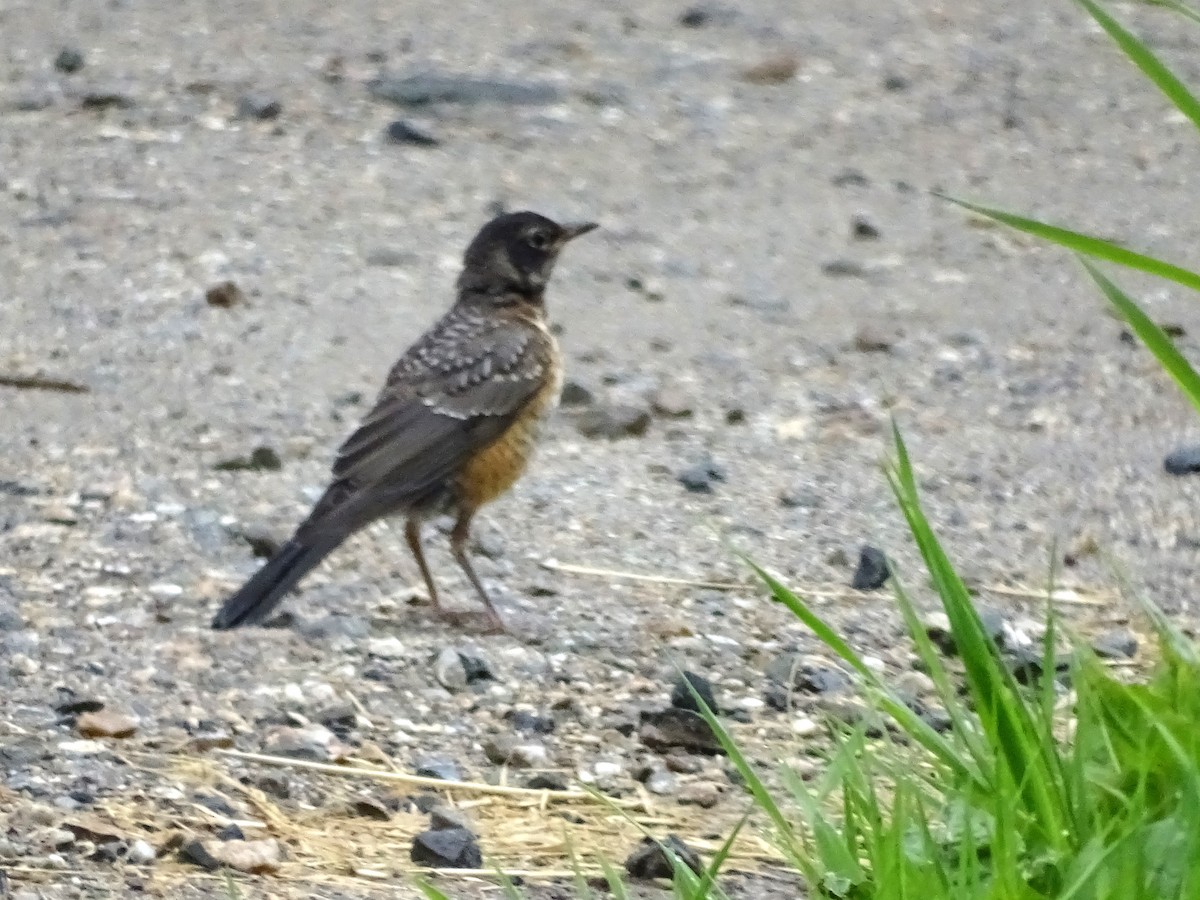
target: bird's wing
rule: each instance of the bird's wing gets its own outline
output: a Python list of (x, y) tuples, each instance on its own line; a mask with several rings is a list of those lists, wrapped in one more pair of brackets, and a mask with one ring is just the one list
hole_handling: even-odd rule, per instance
[(344, 507), (344, 513), (370, 518), (431, 496), (478, 450), (498, 439), (550, 376), (552, 349), (544, 332), (529, 323), (475, 317), (452, 311), (406, 353), (393, 369), (373, 409), (339, 450), (333, 469), (335, 483), (309, 519), (313, 525)]

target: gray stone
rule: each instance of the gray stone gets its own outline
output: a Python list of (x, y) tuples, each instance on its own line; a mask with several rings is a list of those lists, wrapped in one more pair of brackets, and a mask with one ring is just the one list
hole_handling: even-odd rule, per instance
[(370, 81), (367, 86), (372, 98), (403, 106), (421, 106), (437, 103), (449, 103), (467, 105), (486, 104), (509, 105), (542, 105), (560, 102), (562, 93), (553, 85), (541, 83), (511, 81), (450, 74), (425, 73), (406, 76), (386, 76)]
[(469, 681), (468, 674), (459, 652), (450, 646), (441, 651), (435, 662), (434, 674), (437, 682), (449, 691), (456, 693), (466, 689)]
[(1091, 645), (1093, 651), (1102, 658), (1113, 659), (1124, 659), (1133, 658), (1138, 651), (1139, 643), (1137, 636), (1127, 629), (1116, 629), (1104, 633), (1095, 638)]
[(237, 102), (237, 117), (242, 119), (271, 120), (278, 118), (282, 112), (282, 104), (277, 98), (265, 92), (255, 91), (241, 96)]
[(467, 828), (450, 828), (446, 829), (432, 829), (414, 837), (410, 855), (411, 861), (419, 865), (443, 868), (458, 868), (477, 869), (482, 866), (482, 854), (474, 836)]
[(426, 147), (436, 147), (442, 142), (431, 133), (404, 119), (400, 119), (389, 123), (385, 130), (385, 136), (389, 143), (403, 145)]
[(1164, 460), (1164, 469), (1168, 474), (1179, 476), (1200, 472), (1200, 444), (1180, 448), (1167, 455)]
[(649, 837), (644, 838), (635, 850), (625, 861), (625, 868), (630, 877), (641, 880), (670, 879), (674, 877), (674, 867), (671, 860), (671, 855), (698, 875), (704, 870), (697, 854), (673, 833), (660, 843)]
[(649, 427), (651, 420), (650, 412), (645, 407), (623, 404), (615, 404), (593, 407), (582, 412), (577, 421), (577, 429), (586, 437), (616, 439), (624, 437), (636, 437), (644, 435)]

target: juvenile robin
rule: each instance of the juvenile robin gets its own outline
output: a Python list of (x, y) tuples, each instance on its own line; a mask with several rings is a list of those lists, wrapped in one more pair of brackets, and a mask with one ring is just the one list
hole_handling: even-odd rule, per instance
[(563, 359), (545, 318), (545, 289), (558, 256), (567, 242), (598, 227), (593, 223), (562, 225), (530, 211), (499, 215), (484, 226), (467, 248), (453, 307), (405, 352), (393, 367), (372, 410), (340, 448), (332, 468), (333, 481), (288, 542), (225, 602), (211, 623), (214, 629), (226, 629), (263, 622), (301, 578), (351, 535), (380, 518), (398, 516), (405, 518), (405, 535), (437, 613), (455, 619), (439, 602), (437, 588), (423, 553), (420, 530), (423, 519), (449, 512), (456, 517), (449, 541), (453, 555), (483, 602), (490, 627), (503, 630), (504, 623), (469, 561), (467, 545), (472, 517), (479, 508), (507, 491), (521, 475), (533, 451), (540, 424), (557, 403), (562, 383)]

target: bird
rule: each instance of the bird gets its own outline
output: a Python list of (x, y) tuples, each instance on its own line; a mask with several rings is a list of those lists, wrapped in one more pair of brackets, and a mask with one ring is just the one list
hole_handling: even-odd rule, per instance
[(421, 524), (429, 518), (447, 514), (455, 516), (449, 539), (451, 553), (482, 601), (488, 630), (506, 631), (505, 623), (469, 560), (468, 542), (473, 515), (483, 506), (506, 492), (519, 479), (532, 455), (542, 423), (557, 404), (563, 383), (563, 357), (547, 321), (545, 297), (550, 275), (565, 245), (599, 226), (593, 222), (561, 224), (533, 211), (503, 213), (485, 224), (466, 248), (452, 307), (395, 362), (371, 410), (336, 452), (330, 484), (292, 535), (221, 607), (210, 624), (217, 631), (263, 623), (301, 579), (353, 534), (379, 519), (403, 517), (405, 538), (437, 615), (455, 622), (462, 617), (444, 608), (422, 546)]

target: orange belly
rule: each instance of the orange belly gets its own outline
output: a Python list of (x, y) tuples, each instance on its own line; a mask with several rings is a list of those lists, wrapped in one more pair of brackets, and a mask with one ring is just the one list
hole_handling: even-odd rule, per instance
[(476, 508), (490, 502), (509, 490), (522, 474), (534, 452), (541, 425), (557, 404), (561, 388), (561, 364), (556, 360), (547, 382), (531, 400), (523, 412), (504, 434), (485, 449), (475, 454), (460, 472), (457, 479), (458, 495), (462, 503), (469, 508)]

